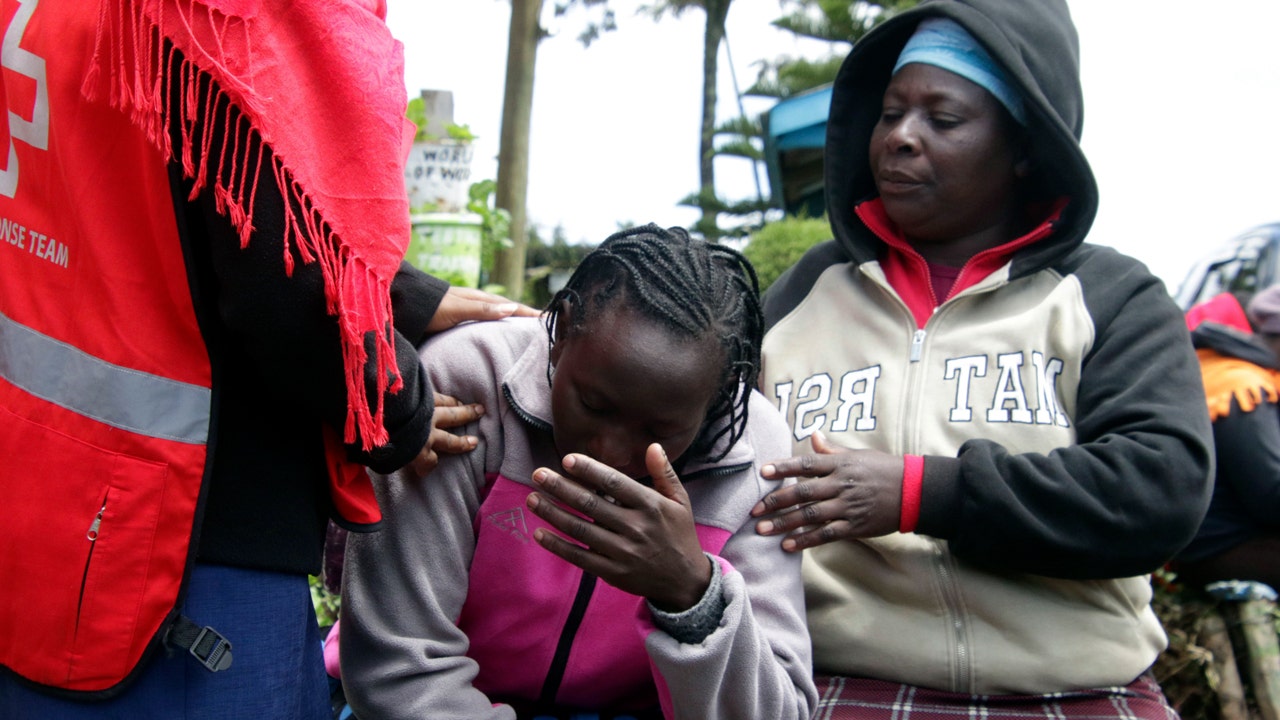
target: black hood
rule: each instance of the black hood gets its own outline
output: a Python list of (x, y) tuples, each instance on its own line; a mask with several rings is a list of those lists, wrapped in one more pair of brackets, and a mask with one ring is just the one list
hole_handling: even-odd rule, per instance
[(1065, 0), (925, 0), (916, 7), (884, 22), (855, 44), (834, 82), (824, 157), (826, 204), (837, 242), (859, 263), (875, 259), (881, 243), (852, 212), (857, 203), (877, 193), (869, 164), (869, 140), (880, 113), (883, 95), (900, 51), (923, 18), (942, 15), (958, 22), (1002, 65), (1022, 92), (1027, 111), (1035, 172), (1046, 200), (1066, 196), (1071, 200), (1051, 237), (1017, 253), (1013, 275), (1036, 270), (1081, 244), (1096, 215), (1098, 200), (1096, 180), (1078, 142), (1083, 128), (1083, 100), (1080, 82), (1078, 39)]
[(1207, 321), (1197, 326), (1192, 332), (1193, 345), (1198, 349), (1209, 349), (1221, 355), (1246, 361), (1258, 366), (1275, 370), (1280, 369), (1280, 362), (1271, 350), (1254, 337), (1235, 328), (1211, 321)]

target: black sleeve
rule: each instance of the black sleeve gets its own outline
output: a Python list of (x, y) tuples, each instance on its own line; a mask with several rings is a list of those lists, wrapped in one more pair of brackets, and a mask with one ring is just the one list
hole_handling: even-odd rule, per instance
[(425, 273), (406, 261), (402, 261), (391, 287), (394, 324), (396, 331), (416, 346), (420, 347), (427, 337), (429, 324), (450, 286), (447, 281)]
[(1079, 579), (1127, 577), (1148, 573), (1160, 567), (1192, 539), (1207, 508), (1212, 487), (1213, 442), (1199, 369), (1182, 316), (1162, 285), (1137, 262), (1106, 250), (1087, 254), (1066, 272), (1079, 278), (1095, 331), (1093, 344), (1083, 360), (1075, 404), (1076, 443), (1047, 453), (1014, 453), (990, 440), (970, 440), (961, 447), (958, 458), (926, 457), (919, 531), (947, 539), (957, 557), (1000, 570)]
[[(220, 154), (224, 119), (239, 130), (239, 147), (253, 147), (244, 161), (247, 167), (259, 167), (252, 215), (253, 231), (243, 249), (238, 232), (217, 208), (213, 192), (206, 188), (194, 200), (187, 216), (198, 219), (209, 235), (208, 249), (218, 316), (227, 341), (238, 344), (276, 390), (317, 420), (325, 422), (341, 432), (347, 415), (347, 395), (338, 320), (327, 311), (323, 276), (318, 262), (302, 263), (295, 250), (284, 248), (284, 201), (272, 171), (271, 150), (262, 143), (249, 143), (247, 123), (238, 123), (234, 107), (226, 114), (221, 107), (210, 115), (218, 119), (208, 151), (212, 157)], [(413, 342), (393, 330), (397, 366), (403, 381), (403, 388), (382, 398), (388, 442), (367, 452), (361, 450), (359, 439), (348, 448), (351, 458), (385, 474), (406, 465), (428, 441), (433, 404), (430, 384)], [(448, 285), (402, 267), (392, 296), (401, 300), (401, 307), (393, 307), (393, 317), (403, 309), (410, 331), (421, 333)], [(376, 399), (376, 369), (372, 360), (365, 368), (371, 405)], [(293, 252), (295, 259), (291, 273), (286, 268), (285, 253)], [(373, 337), (366, 337), (366, 347), (372, 359)], [(174, 136), (174, 148), (181, 150), (180, 140)], [(226, 96), (215, 94), (223, 104)]]
[(1218, 466), (1217, 481), (1236, 496), (1242, 509), (1261, 525), (1275, 528), (1280, 526), (1280, 407), (1265, 399), (1250, 412), (1243, 412), (1233, 400), (1230, 413), (1218, 419), (1213, 426)]

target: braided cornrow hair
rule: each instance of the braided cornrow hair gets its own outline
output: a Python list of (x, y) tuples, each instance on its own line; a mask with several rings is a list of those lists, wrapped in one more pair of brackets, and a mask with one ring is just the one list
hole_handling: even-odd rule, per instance
[[(719, 461), (746, 431), (749, 399), (759, 371), (763, 325), (757, 276), (751, 264), (742, 254), (726, 246), (693, 239), (680, 227), (664, 229), (653, 223), (614, 233), (583, 259), (566, 284), (549, 302), (544, 319), (552, 344), (563, 309), (572, 307), (571, 326), (564, 328), (566, 334), (580, 331), (598, 312), (624, 297), (633, 309), (668, 328), (671, 332), (695, 339), (708, 332), (716, 333), (725, 356), (718, 392), (687, 456)], [(708, 457), (718, 441), (728, 435), (724, 451), (713, 457)]]

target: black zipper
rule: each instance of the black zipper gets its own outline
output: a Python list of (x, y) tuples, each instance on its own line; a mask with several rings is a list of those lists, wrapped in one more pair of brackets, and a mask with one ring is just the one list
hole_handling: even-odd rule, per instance
[(735, 474), (750, 468), (753, 464), (750, 462), (744, 462), (734, 465), (722, 466), (718, 465), (704, 468), (685, 474), (680, 475), (681, 483), (686, 483), (700, 479), (709, 478), (720, 478)]
[(84, 566), (77, 605), (75, 632), (73, 634), (73, 639), (78, 633), (79, 622), (82, 616), (83, 604), (89, 571), (91, 566), (94, 551), (107, 505), (108, 495), (104, 495), (100, 507), (86, 533), (86, 538), (90, 544), (89, 551)]
[(597, 576), (584, 572), (579, 582), (573, 604), (567, 617), (541, 691), (539, 702), (548, 707), (553, 705), (562, 683), (570, 652), (578, 630), (583, 620), (597, 581)]
[(514, 413), (526, 423), (544, 432), (552, 432), (552, 428), (551, 424), (533, 415), (520, 406), (515, 400), (508, 384), (503, 382), (502, 388), (504, 396), (512, 408)]

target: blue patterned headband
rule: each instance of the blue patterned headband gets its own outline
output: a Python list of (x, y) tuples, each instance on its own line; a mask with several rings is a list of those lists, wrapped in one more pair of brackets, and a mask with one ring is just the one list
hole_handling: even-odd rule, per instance
[(949, 18), (933, 17), (922, 21), (904, 47), (893, 70), (894, 75), (907, 63), (922, 63), (945, 69), (971, 81), (987, 90), (1004, 105), (1019, 124), (1025, 127), (1028, 121), (1021, 94), (1006, 73), (963, 27)]

